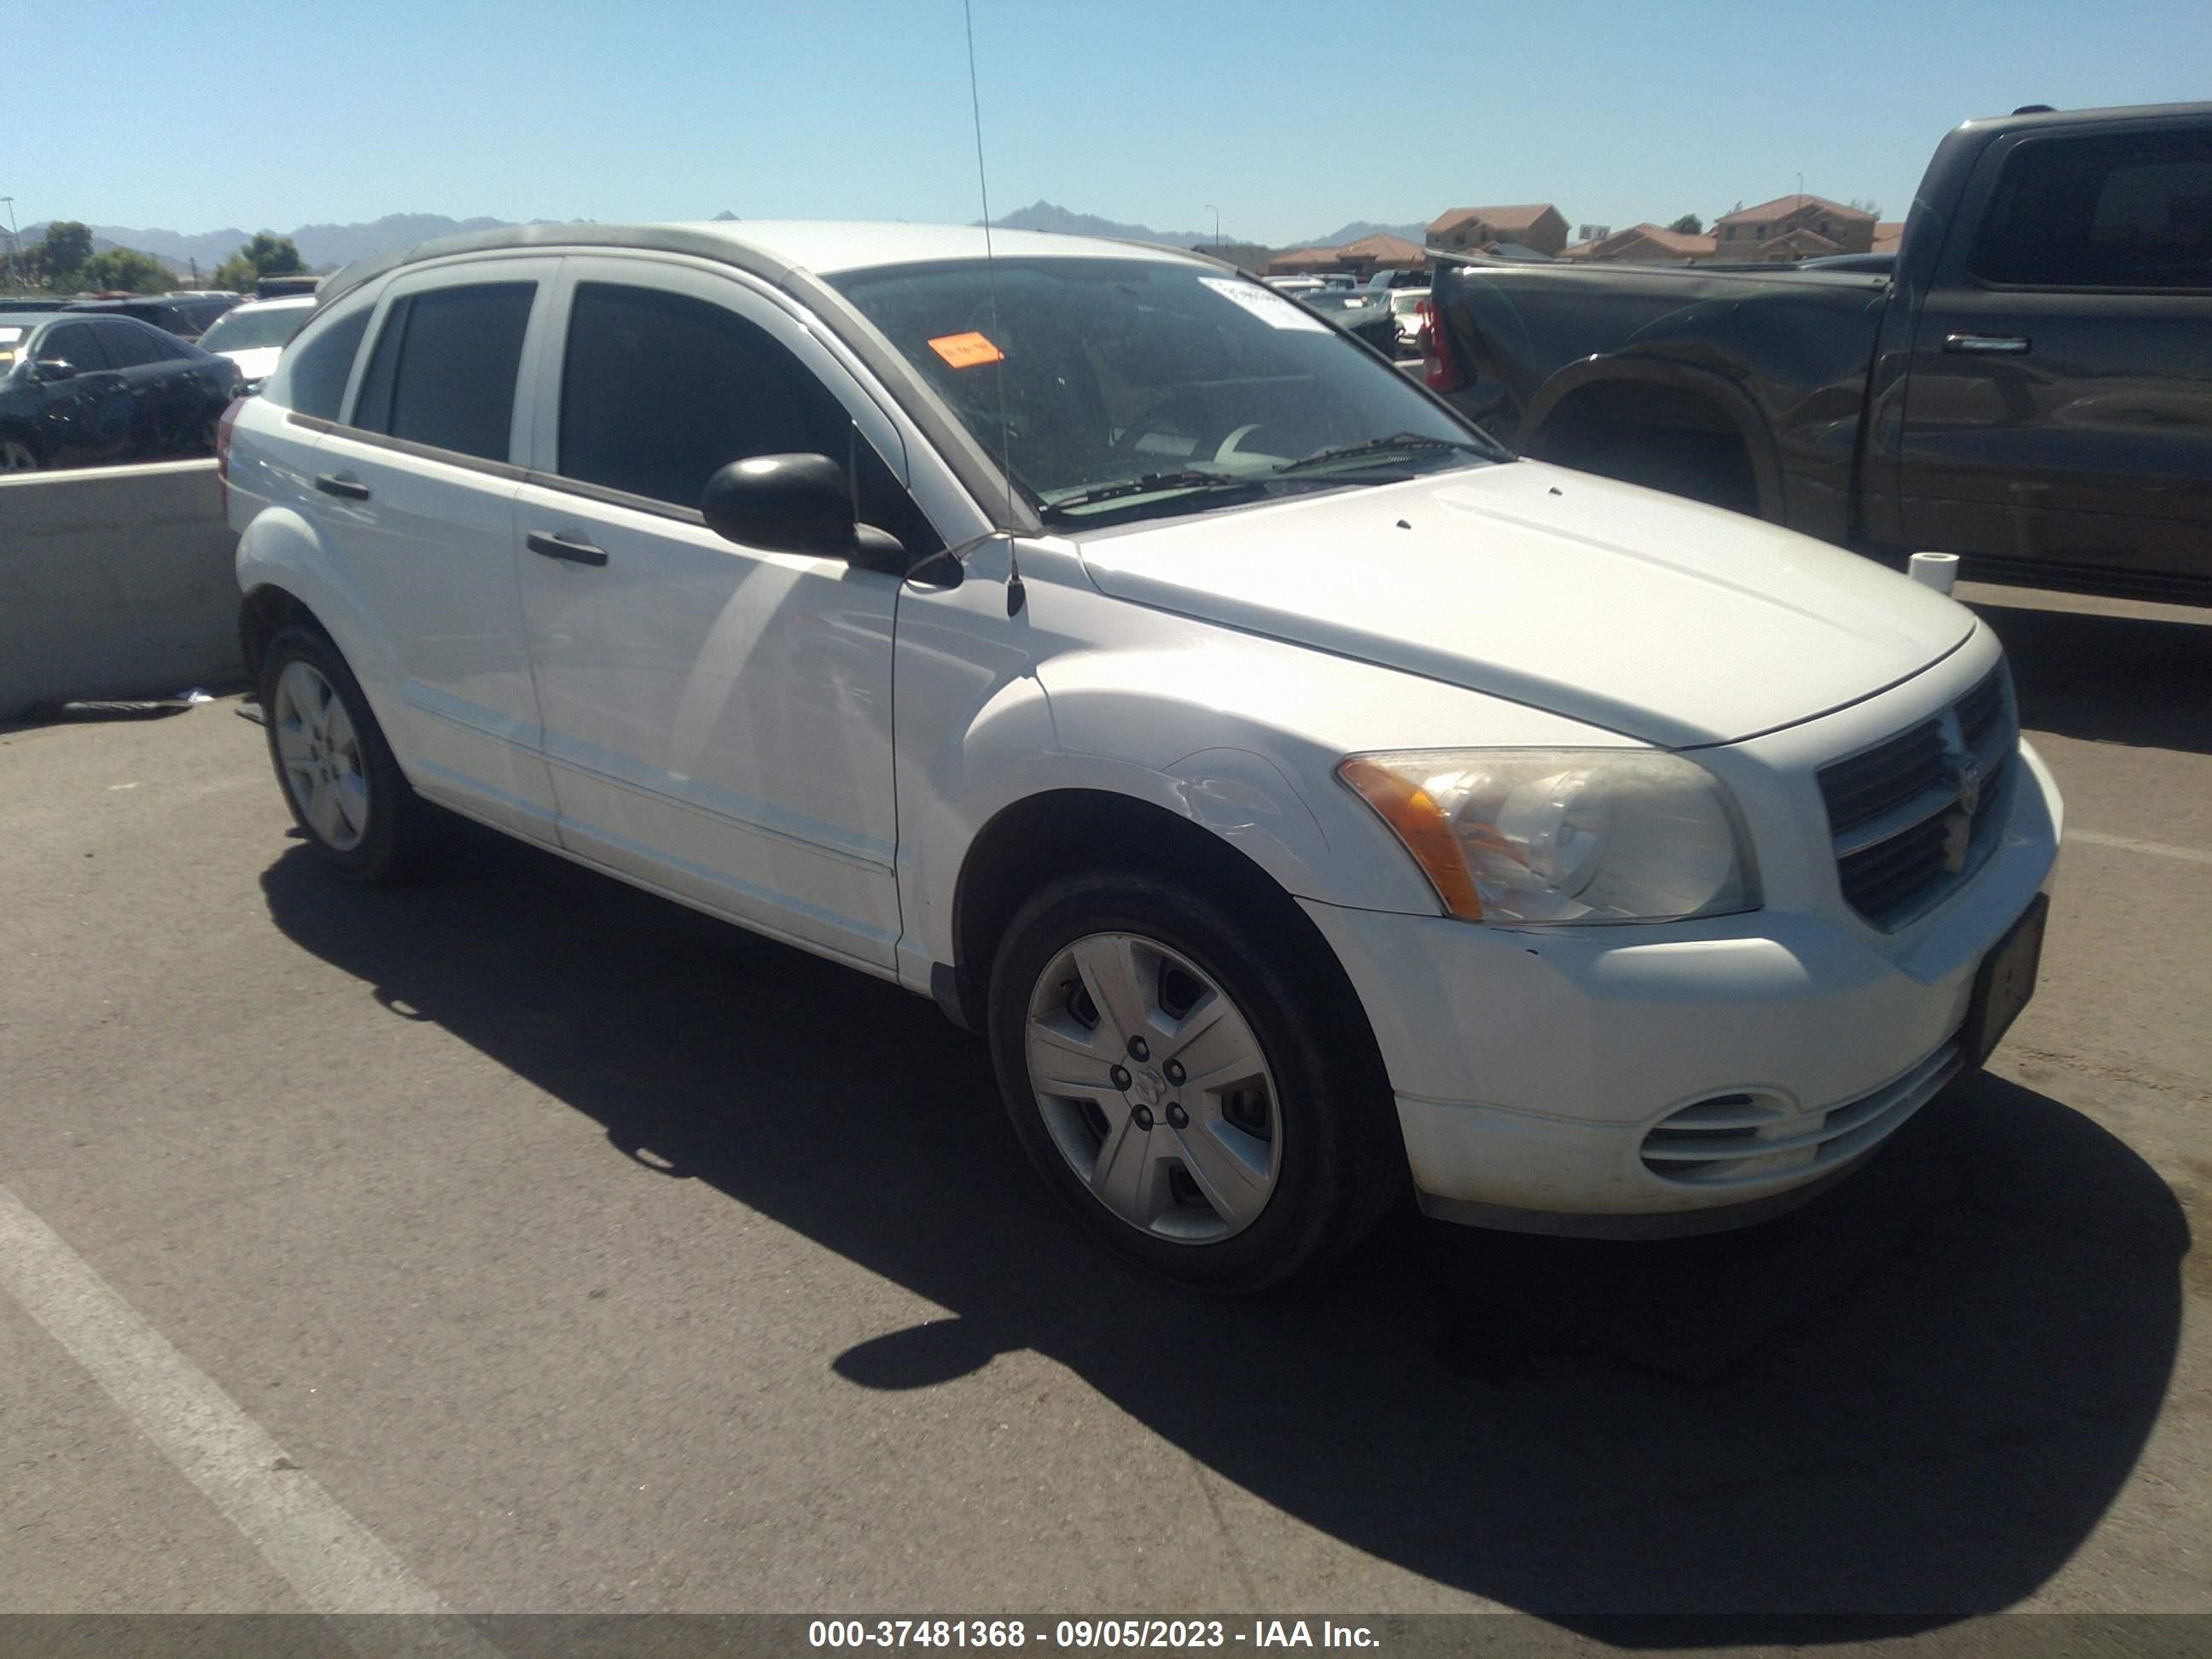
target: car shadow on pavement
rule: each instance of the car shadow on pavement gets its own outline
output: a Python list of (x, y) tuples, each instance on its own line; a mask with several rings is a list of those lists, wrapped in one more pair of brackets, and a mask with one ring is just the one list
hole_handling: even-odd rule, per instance
[(2012, 667), (2023, 726), (2079, 739), (2198, 753), (2212, 753), (2212, 609), (2206, 609), (2203, 622), (2011, 606), (1978, 600), (1972, 605), (2002, 640)]
[(2187, 1227), (2169, 1188), (2124, 1146), (2060, 1102), (1984, 1075), (1959, 1085), (1906, 1127), (1881, 1157), (1804, 1212), (1750, 1231), (1662, 1244), (1591, 1243), (1474, 1232), (1402, 1215), (1368, 1246), (1298, 1286), (1244, 1304), (1164, 1290), (1103, 1255), (1061, 1217), (1004, 1127), (983, 1047), (919, 999), (484, 834), (462, 830), (447, 873), (417, 889), (350, 889), (295, 848), (263, 879), (274, 921), (300, 946), (358, 976), (398, 1017), (433, 1021), (604, 1127), (612, 1149), (670, 1178), (698, 1181), (957, 1315), (819, 1357), (827, 1387), (922, 1389), (1023, 1348), (1042, 1351), (1216, 1474), (1352, 1547), (1433, 1579), (1618, 1643), (1678, 1643), (1682, 1632), (1651, 1615), (1888, 1614), (1910, 1629), (2006, 1607), (2034, 1590), (2085, 1538), (2128, 1476), (2159, 1410), (2178, 1344)]

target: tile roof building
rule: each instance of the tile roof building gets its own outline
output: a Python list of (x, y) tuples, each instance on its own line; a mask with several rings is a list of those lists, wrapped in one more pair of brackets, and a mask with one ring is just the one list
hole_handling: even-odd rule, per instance
[(1426, 239), (1431, 246), (1480, 251), (1499, 243), (1516, 243), (1548, 254), (1559, 254), (1566, 245), (1569, 225), (1556, 206), (1549, 203), (1505, 206), (1456, 208), (1447, 210), (1429, 224)]
[(1825, 254), (1871, 252), (1876, 222), (1875, 214), (1811, 194), (1793, 194), (1722, 216), (1712, 227), (1718, 258), (1783, 263)]

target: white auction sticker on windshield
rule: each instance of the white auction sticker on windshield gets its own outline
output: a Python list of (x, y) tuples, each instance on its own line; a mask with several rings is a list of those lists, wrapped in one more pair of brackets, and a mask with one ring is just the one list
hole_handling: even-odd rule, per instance
[(1200, 283), (1277, 329), (1328, 332), (1328, 324), (1277, 293), (1250, 283), (1221, 277), (1200, 276)]

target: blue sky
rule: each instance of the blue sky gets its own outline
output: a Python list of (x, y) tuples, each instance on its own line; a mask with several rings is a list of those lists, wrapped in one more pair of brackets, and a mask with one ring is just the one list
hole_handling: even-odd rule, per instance
[[(1769, 3), (1297, 4), (1293, 0), (973, 0), (994, 210), (1040, 198), (1113, 218), (1206, 231), (1275, 243), (1355, 220), (1424, 221), (1449, 205), (1554, 200), (1574, 223), (1705, 216), (1805, 187), (1901, 217), (1929, 151), (1947, 125), (2034, 100), (2073, 106), (2212, 96), (2212, 6), (2197, 0)], [(854, 216), (965, 221), (979, 216), (959, 0), (799, 4), (783, 0), (562, 0), (536, 4), (402, 0), (360, 4), (76, 0), (9, 9), (8, 119), (0, 125), (0, 185), (25, 223), (56, 216), (189, 231), (363, 220), (397, 211), (550, 218)]]

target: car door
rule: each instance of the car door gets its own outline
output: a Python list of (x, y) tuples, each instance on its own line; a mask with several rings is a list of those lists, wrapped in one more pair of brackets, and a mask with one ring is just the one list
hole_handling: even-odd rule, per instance
[(67, 362), (75, 372), (68, 380), (43, 382), (40, 417), (41, 446), (48, 465), (68, 466), (101, 464), (126, 458), (130, 437), (130, 402), (123, 376), (110, 365), (89, 321), (75, 319), (53, 325), (45, 331), (35, 346), (35, 360), (40, 363)]
[(388, 668), (398, 703), (388, 734), (414, 785), (427, 795), (514, 832), (550, 842), (554, 811), (514, 574), (514, 509), (532, 414), (517, 386), (558, 260), (543, 257), (431, 267), (394, 280), (381, 294), (342, 418), (325, 433), (314, 454), (313, 498), (328, 544), (340, 550), (346, 576), (393, 655)]
[(206, 398), (190, 370), (192, 355), (181, 341), (151, 326), (125, 317), (101, 316), (89, 322), (108, 360), (122, 378), (129, 400), (131, 432), (126, 453), (118, 459), (149, 461), (192, 453)]
[(1915, 326), (1899, 459), (1905, 530), (1913, 546), (1997, 556), (2085, 573), (2212, 575), (2212, 126), (2139, 121), (2027, 131), (1993, 144), (1968, 183), (1959, 222), (1973, 232), (1947, 239)]
[(563, 845), (578, 854), (760, 928), (878, 968), (890, 968), (898, 930), (891, 709), (892, 624), (900, 579), (833, 558), (736, 545), (708, 529), (696, 505), (708, 477), (727, 462), (764, 453), (828, 453), (860, 468), (904, 507), (905, 451), (890, 419), (770, 291), (734, 274), (614, 255), (564, 261), (556, 337), (540, 389), (535, 469), (520, 493), (516, 556)]

